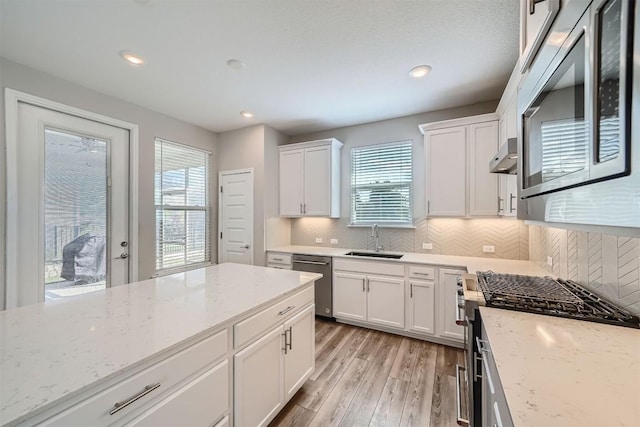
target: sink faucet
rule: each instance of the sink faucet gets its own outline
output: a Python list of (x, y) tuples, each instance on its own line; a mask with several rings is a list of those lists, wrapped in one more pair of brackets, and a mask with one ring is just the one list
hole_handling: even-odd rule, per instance
[(372, 238), (375, 238), (375, 251), (376, 253), (382, 250), (384, 246), (379, 244), (379, 229), (377, 224), (373, 224), (372, 226), (371, 235)]

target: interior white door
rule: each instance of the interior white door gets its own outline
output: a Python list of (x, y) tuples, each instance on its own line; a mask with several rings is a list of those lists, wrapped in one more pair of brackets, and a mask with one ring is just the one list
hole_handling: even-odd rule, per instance
[(7, 242), (8, 261), (7, 266), (7, 304), (9, 308), (92, 291), (129, 282), (129, 131), (121, 128), (36, 106), (18, 102), (17, 144), (10, 160), (15, 162), (14, 172), (7, 175), (8, 188), (7, 201), (12, 207), (8, 217), (9, 232)]
[(253, 171), (248, 170), (228, 171), (220, 172), (220, 204), (219, 208), (220, 228), (219, 238), (220, 242), (219, 263), (230, 262), (245, 264), (253, 264)]

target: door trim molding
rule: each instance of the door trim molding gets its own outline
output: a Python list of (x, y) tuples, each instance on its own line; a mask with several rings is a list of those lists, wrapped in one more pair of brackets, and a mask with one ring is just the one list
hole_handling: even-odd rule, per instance
[(250, 261), (252, 266), (254, 263), (254, 252), (255, 248), (254, 243), (255, 226), (254, 222), (255, 218), (255, 195), (254, 168), (245, 168), (243, 169), (239, 169), (223, 171), (219, 171), (218, 176), (218, 185), (216, 190), (218, 195), (218, 234), (216, 237), (218, 244), (217, 243), (218, 253), (217, 260), (218, 264), (222, 262), (222, 240), (219, 236), (223, 229), (223, 216), (222, 212), (223, 208), (222, 192), (220, 190), (222, 183), (223, 176), (228, 175), (232, 175), (248, 173), (251, 175), (252, 210), (252, 219), (251, 223), (252, 231), (250, 241), (250, 245), (251, 249), (250, 254)]
[(0, 280), (4, 279), (3, 287), (5, 300), (3, 305), (0, 297), (0, 308), (4, 307), (8, 308), (17, 306), (17, 295), (14, 289), (6, 284), (16, 282), (16, 273), (15, 268), (11, 267), (17, 265), (17, 227), (15, 226), (18, 214), (15, 201), (18, 193), (17, 180), (18, 107), (20, 102), (116, 127), (124, 129), (129, 131), (129, 239), (129, 253), (130, 257), (129, 268), (129, 283), (138, 281), (138, 225), (139, 211), (138, 207), (139, 191), (139, 125), (99, 114), (5, 87), (4, 95), (6, 136), (6, 164), (5, 249), (5, 274)]

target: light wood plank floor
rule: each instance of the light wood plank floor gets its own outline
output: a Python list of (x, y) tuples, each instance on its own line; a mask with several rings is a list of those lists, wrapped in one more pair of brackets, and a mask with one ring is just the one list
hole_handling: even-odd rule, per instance
[(316, 319), (316, 371), (270, 425), (275, 426), (418, 426), (423, 427), (456, 426), (455, 391), (455, 365), (464, 363), (462, 350), (387, 333)]

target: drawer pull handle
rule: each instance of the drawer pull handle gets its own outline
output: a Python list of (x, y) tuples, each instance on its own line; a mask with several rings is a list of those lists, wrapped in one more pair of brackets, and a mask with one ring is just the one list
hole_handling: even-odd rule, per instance
[(430, 273), (417, 272), (413, 272), (414, 275), (428, 276), (432, 276), (431, 275)]
[(283, 259), (281, 258), (277, 258), (273, 257), (272, 259), (275, 261), (283, 261)]
[(465, 379), (466, 377), (466, 368), (462, 366), (457, 364), (456, 367), (456, 412), (457, 424), (464, 427), (469, 427), (469, 420), (462, 417), (462, 403), (460, 381), (461, 375), (460, 377), (460, 372), (463, 371), (465, 372)]
[(278, 313), (278, 315), (282, 316), (283, 315), (287, 313), (295, 308), (295, 306), (288, 306), (288, 307)]
[(110, 415), (114, 415), (119, 411), (143, 397), (159, 387), (161, 386), (160, 382), (155, 384), (145, 386), (144, 390), (137, 394), (124, 401), (115, 403), (113, 408), (109, 412)]

